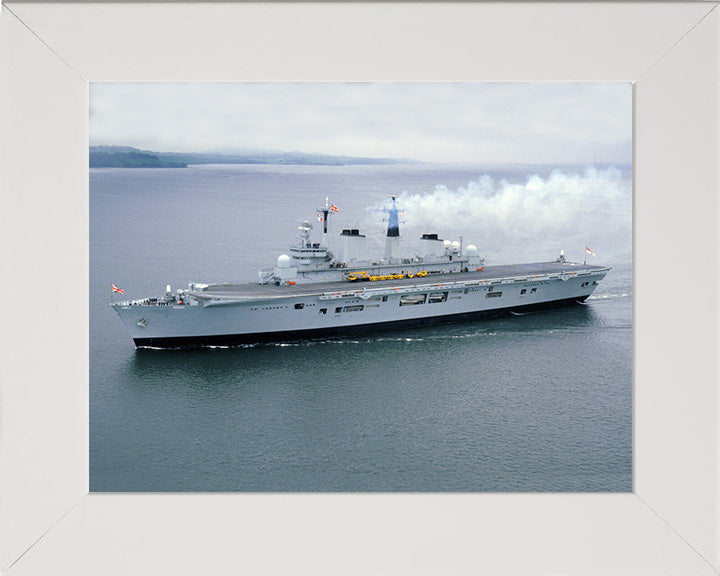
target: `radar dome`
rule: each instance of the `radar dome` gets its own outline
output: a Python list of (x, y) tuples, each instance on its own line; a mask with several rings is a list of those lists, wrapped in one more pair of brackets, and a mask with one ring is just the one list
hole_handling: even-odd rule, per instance
[(478, 248), (474, 245), (471, 244), (466, 247), (465, 252), (466, 256), (473, 257), (478, 255)]
[(453, 241), (451, 245), (454, 251), (455, 250), (459, 250), (460, 246), (460, 245), (459, 241)]
[(290, 266), (291, 260), (289, 256), (284, 254), (280, 256), (279, 256), (277, 260), (277, 267), (280, 268), (289, 268)]
[(450, 240), (444, 240), (443, 243), (444, 247), (447, 248), (451, 247), (452, 243)]

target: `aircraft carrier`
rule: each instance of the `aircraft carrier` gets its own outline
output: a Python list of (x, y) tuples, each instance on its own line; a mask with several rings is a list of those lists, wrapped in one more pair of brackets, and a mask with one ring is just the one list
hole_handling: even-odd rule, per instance
[(312, 224), (304, 221), (298, 228), (298, 238), (286, 254), (279, 256), (274, 267), (259, 271), (257, 283), (233, 284), (192, 284), (173, 293), (169, 285), (163, 296), (110, 303), (126, 326), (137, 347), (171, 348), (197, 346), (224, 346), (271, 341), (292, 341), (315, 338), (342, 337), (383, 330), (478, 319), (482, 317), (582, 303), (596, 288), (611, 268), (565, 261), (564, 252), (552, 262), (486, 266), (474, 245), (462, 246), (462, 240), (451, 241), (438, 238), (438, 234), (422, 234), (415, 257), (399, 256), (399, 212), (395, 197), (391, 197), (385, 251), (383, 258), (369, 259), (366, 252), (366, 237), (356, 229), (345, 229), (339, 236), (337, 255), (330, 251), (328, 241), (328, 218), (338, 209), (327, 201), (317, 215), (323, 223), (322, 239), (317, 243), (311, 240)]

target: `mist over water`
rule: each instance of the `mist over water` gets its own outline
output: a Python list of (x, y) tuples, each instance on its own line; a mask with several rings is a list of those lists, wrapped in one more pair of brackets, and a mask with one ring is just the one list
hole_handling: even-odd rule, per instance
[[(624, 168), (400, 165), (396, 166), (199, 166), (186, 169), (99, 169), (90, 171), (90, 489), (98, 491), (630, 491), (632, 451), (632, 296), (630, 172)], [(341, 210), (330, 219), (331, 250), (342, 228), (357, 227), (368, 236), (370, 254), (382, 254), (385, 230), (384, 218), (389, 194), (400, 194), (402, 251), (412, 254), (422, 233), (436, 232), (445, 238), (475, 244), (493, 263), (548, 261), (564, 248), (570, 260), (583, 261), (585, 242), (598, 254), (596, 263), (614, 267), (584, 306), (460, 324), (384, 332), (369, 337), (192, 350), (137, 350), (109, 304), (111, 282), (124, 289), (129, 299), (161, 295), (167, 283), (180, 288), (191, 282), (254, 281), (257, 268), (271, 266), (295, 239), (300, 220), (314, 221), (313, 239), (320, 236), (316, 213), (327, 195)]]

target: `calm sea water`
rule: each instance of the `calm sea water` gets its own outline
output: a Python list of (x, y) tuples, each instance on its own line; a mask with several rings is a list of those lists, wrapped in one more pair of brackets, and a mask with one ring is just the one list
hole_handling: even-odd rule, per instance
[[(314, 218), (326, 195), (342, 209), (332, 227), (361, 227), (382, 246), (382, 222), (371, 207), (380, 205), (389, 193), (431, 194), (440, 183), (452, 191), (487, 174), (519, 182), (527, 177), (527, 167), (367, 166), (362, 167), (204, 166), (165, 170), (94, 169), (90, 176), (90, 490), (94, 491), (631, 491), (631, 403), (632, 268), (629, 259), (597, 262), (615, 267), (585, 306), (463, 324), (390, 332), (363, 338), (178, 351), (136, 350), (122, 324), (109, 307), (111, 281), (125, 289), (129, 298), (162, 294), (166, 284), (185, 286), (187, 282), (254, 280), (257, 268), (270, 266), (293, 239), (298, 220)], [(482, 231), (468, 230), (465, 239), (483, 247)], [(618, 233), (615, 245), (629, 245), (629, 235)], [(446, 234), (448, 223), (440, 223), (437, 231)], [(407, 230), (413, 230), (411, 213), (407, 214)], [(523, 246), (508, 247), (509, 258)], [(547, 258), (556, 256), (554, 243)]]

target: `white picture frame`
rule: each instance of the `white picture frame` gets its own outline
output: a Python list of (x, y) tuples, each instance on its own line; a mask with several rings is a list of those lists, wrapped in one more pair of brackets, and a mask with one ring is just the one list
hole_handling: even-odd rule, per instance
[[(368, 574), (409, 576), (419, 574), (716, 574), (720, 567), (720, 437), (717, 426), (720, 398), (717, 387), (718, 321), (718, 239), (720, 15), (716, 2), (617, 3), (301, 4), (243, 3), (163, 4), (6, 2), (0, 15), (0, 187), (0, 326), (2, 401), (2, 468), (0, 510), (0, 571), (13, 576), (43, 574)], [(88, 82), (164, 81), (625, 81), (634, 83), (634, 491), (630, 494), (311, 494), (88, 494)]]

